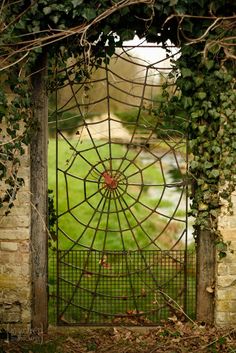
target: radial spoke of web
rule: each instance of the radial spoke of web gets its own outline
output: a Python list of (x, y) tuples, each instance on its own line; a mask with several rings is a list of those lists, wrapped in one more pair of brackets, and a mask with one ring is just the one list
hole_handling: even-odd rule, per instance
[[(127, 218), (126, 212), (123, 212), (127, 223), (128, 224), (134, 241), (137, 247), (143, 261), (145, 265), (145, 268), (147, 268), (153, 280), (157, 287), (159, 287), (157, 280), (157, 279), (154, 275), (151, 269), (151, 268), (150, 264), (149, 266), (144, 255), (143, 256), (143, 252), (138, 243), (134, 233), (133, 230), (132, 226), (129, 221), (128, 216)], [(122, 205), (120, 199), (118, 199), (121, 207), (122, 209)], [(154, 245), (160, 250), (162, 249), (155, 244)]]
[(132, 234), (134, 240), (137, 246), (138, 250), (142, 250), (139, 245), (134, 233), (133, 228), (127, 216), (126, 211), (128, 211), (136, 222), (145, 235), (149, 240), (152, 244), (160, 250), (160, 247), (156, 244), (155, 243), (151, 237), (146, 231), (143, 227), (139, 220), (136, 217), (127, 203), (124, 197), (122, 195), (119, 199), (119, 204), (120, 202), (121, 209), (123, 209), (123, 206), (121, 200), (122, 200), (126, 207), (126, 208), (123, 212), (124, 216)]
[(74, 162), (77, 156), (77, 151), (76, 149), (69, 141), (62, 133), (62, 132), (58, 130), (58, 134), (62, 135), (61, 136), (70, 147), (73, 151), (71, 156), (69, 160), (67, 161), (71, 161), (68, 163), (68, 167), (65, 170), (65, 172), (70, 169)]
[[(129, 162), (133, 162), (136, 165), (134, 162), (136, 160), (143, 150), (143, 148), (141, 145), (139, 150), (132, 159), (133, 160), (129, 160), (127, 157), (128, 151), (129, 153), (130, 148), (127, 148), (126, 154), (118, 169), (121, 170), (122, 166), (123, 163), (125, 159), (131, 161)], [(158, 162), (160, 162), (161, 158), (160, 158), (154, 154), (150, 152), (149, 148), (148, 151), (148, 152), (152, 154), (155, 158), (155, 160), (150, 164), (147, 167), (143, 168), (143, 170), (150, 167)], [(154, 131), (157, 127), (158, 123), (156, 123), (156, 124), (152, 129), (152, 130), (149, 134), (149, 136), (145, 139), (146, 143), (149, 143), (150, 140), (154, 132)], [(122, 173), (124, 173), (129, 167), (129, 163), (123, 170), (122, 168)]]
[[(70, 299), (67, 303), (67, 304), (64, 308), (61, 314), (61, 316), (65, 313), (67, 309), (72, 302), (75, 296), (75, 295), (79, 288), (84, 272), (82, 270), (80, 276), (76, 283), (75, 287), (71, 294)], [(92, 252), (94, 242), (96, 238), (97, 233), (97, 229), (95, 229), (95, 230), (92, 242), (90, 246), (90, 248), (87, 252), (87, 256), (86, 261), (84, 267), (84, 269), (86, 269), (89, 259), (90, 256)], [(64, 258), (67, 253), (73, 249), (73, 246), (65, 252), (65, 255), (60, 258), (60, 260)], [(104, 200), (102, 208), (104, 209), (105, 207), (106, 201), (106, 197), (105, 199), (104, 197), (103, 202)], [(98, 224), (99, 225), (101, 221), (102, 216), (102, 212), (99, 217)], [(98, 278), (100, 282), (100, 274), (102, 265), (101, 267), (100, 265), (98, 277)], [(96, 289), (95, 288), (94, 294), (96, 293)], [(101, 204), (102, 199), (101, 198), (100, 202)], [(87, 230), (85, 229), (83, 232), (84, 232)], [(105, 245), (105, 240), (104, 242), (104, 247)], [(89, 309), (89, 313), (90, 315), (90, 311)]]
[[(127, 202), (123, 199), (125, 204), (126, 204), (126, 211), (128, 208), (130, 212), (133, 217), (144, 233), (148, 238), (153, 245), (158, 248), (159, 251), (161, 251), (161, 248), (155, 243), (158, 238), (162, 235), (164, 231), (168, 226), (173, 218), (170, 218), (167, 224), (162, 232), (157, 236), (153, 239), (152, 239), (142, 226), (141, 222), (140, 224), (136, 217), (126, 203)], [(128, 225), (129, 223), (129, 227), (132, 232), (133, 237), (137, 245), (135, 234), (133, 232), (134, 227), (131, 227), (130, 222), (127, 221)], [(168, 257), (172, 259), (173, 259), (173, 256), (170, 254), (168, 254)], [(123, 212), (125, 216), (126, 220), (128, 219), (125, 212)], [(182, 234), (181, 237), (182, 239), (184, 232), (187, 229), (185, 229)], [(122, 209), (122, 205), (121, 203), (119, 199), (119, 201)], [(144, 247), (146, 247), (150, 245), (150, 243), (146, 246)], [(141, 251), (142, 251), (140, 248), (138, 249)], [(175, 246), (177, 244), (176, 242)], [(152, 266), (147, 266), (150, 267)], [(173, 246), (172, 247), (173, 249)], [(150, 272), (151, 274), (151, 271)]]
[[(140, 145), (139, 150), (133, 157), (131, 161), (130, 159), (130, 162), (134, 162), (143, 151), (145, 148), (145, 150), (148, 148), (141, 146)], [(145, 143), (148, 144), (150, 139), (154, 132), (152, 130), (151, 133), (150, 133), (148, 138), (146, 138)], [(160, 157), (159, 159), (155, 154), (155, 160), (151, 165), (155, 164), (156, 163), (158, 162), (156, 161), (160, 161)], [(123, 169), (122, 170), (123, 173), (128, 169), (129, 165), (128, 165)], [(127, 151), (128, 153), (130, 149), (128, 146), (127, 148)], [(121, 170), (122, 164), (119, 168), (119, 170)], [(127, 153), (126, 153), (125, 158), (127, 155)], [(128, 160), (127, 157), (126, 160)], [(155, 126), (154, 129), (156, 128)], [(149, 150), (148, 151), (149, 153)]]
[(95, 196), (96, 194), (100, 194), (100, 190), (101, 191), (105, 189), (105, 186), (100, 187), (102, 188), (97, 189), (94, 193), (87, 197), (86, 198), (86, 193), (84, 193), (85, 197), (85, 199), (80, 202), (64, 212), (59, 215), (58, 218), (59, 218), (66, 214), (66, 213), (70, 213), (72, 211), (76, 208), (79, 207)]
[[(109, 150), (109, 159), (110, 167), (109, 165), (110, 171), (111, 173), (113, 169), (112, 164), (112, 156), (111, 139), (111, 116), (110, 99), (110, 94), (109, 83), (108, 68), (107, 61), (106, 59), (105, 67), (106, 81), (107, 99), (107, 105), (108, 123), (108, 132)], [(107, 55), (106, 50), (105, 48), (105, 56), (107, 60)]]
[(66, 195), (67, 205), (67, 209), (70, 209), (70, 203), (69, 198), (70, 200), (69, 195), (68, 181), (65, 173), (62, 175), (64, 175), (66, 190)]
[[(153, 162), (142, 168), (138, 167), (134, 162), (134, 164), (138, 169), (137, 171), (132, 173), (133, 174), (129, 174), (125, 176), (127, 178), (125, 179), (127, 179), (141, 173), (142, 172), (149, 168), (157, 163), (157, 161), (153, 161)], [(131, 164), (131, 163), (125, 168), (125, 170), (123, 170), (122, 171), (123, 174), (126, 169), (127, 170)], [(125, 178), (124, 178), (119, 180), (122, 182)], [(129, 161), (131, 162), (133, 161)]]
[[(178, 203), (173, 213), (173, 216), (169, 216), (161, 213), (151, 208), (139, 201), (138, 201), (142, 206), (150, 210), (151, 212), (150, 214), (143, 219), (142, 218), (142, 222), (138, 222), (137, 220), (137, 223), (142, 229), (145, 233), (145, 231), (142, 226), (142, 223), (146, 221), (153, 213), (158, 214), (163, 217), (167, 218), (168, 220), (164, 227), (163, 227), (161, 232), (153, 239), (152, 238), (152, 243), (156, 244), (155, 243), (164, 233), (170, 224), (172, 220), (174, 220), (178, 222), (186, 225), (186, 221), (178, 218), (175, 218), (174, 215), (177, 211), (180, 201)], [(137, 200), (130, 195), (129, 196), (131, 197), (135, 200)], [(181, 200), (183, 192), (182, 193), (180, 199)], [(149, 236), (147, 233), (146, 235), (149, 237)], [(182, 234), (181, 237), (182, 239)]]
[[(80, 103), (79, 103), (76, 95), (74, 91), (73, 84), (73, 82), (71, 81), (69, 76), (67, 72), (67, 77), (70, 84), (71, 91), (75, 101), (78, 109), (79, 109), (81, 115), (85, 126), (91, 141), (94, 148), (98, 157), (102, 164), (103, 164), (103, 160), (99, 152), (92, 135), (85, 118), (80, 108)], [(105, 166), (104, 164), (104, 168), (105, 170)]]
[[(96, 83), (105, 81), (105, 76), (104, 78), (98, 79), (89, 79), (85, 78), (79, 85), (79, 88), (75, 89), (75, 95), (76, 95), (83, 89), (84, 85), (89, 84), (94, 84)], [(73, 100), (73, 96), (69, 96), (71, 97), (60, 107), (59, 111), (60, 113), (63, 109), (64, 108), (69, 105), (69, 103)], [(64, 110), (64, 111), (72, 109), (71, 108), (71, 107), (69, 108)], [(69, 84), (68, 82), (67, 87)], [(64, 68), (63, 71), (65, 71)], [(78, 84), (75, 85), (78, 86)], [(82, 92), (81, 96), (83, 94)], [(101, 70), (101, 67), (100, 68)]]
[[(69, 165), (65, 170), (62, 170), (58, 168), (60, 170), (63, 172), (67, 172), (70, 169), (78, 155), (91, 167), (94, 167), (92, 163), (87, 159), (83, 156), (82, 152), (77, 150), (77, 148), (71, 144), (69, 140), (59, 131), (58, 132), (63, 138), (70, 147), (74, 152), (73, 152), (74, 154), (72, 160)], [(101, 173), (95, 167), (94, 169), (99, 173)], [(97, 164), (99, 164), (98, 162)]]
[[(87, 322), (89, 322), (90, 315), (93, 309), (94, 304), (95, 302), (97, 290), (102, 277), (101, 273), (103, 265), (102, 267), (102, 265), (103, 257), (105, 253), (106, 247), (106, 243), (109, 227), (109, 220), (111, 204), (111, 192), (108, 191), (109, 198), (104, 200), (104, 208), (107, 201), (108, 201), (107, 215), (106, 220), (106, 226), (105, 231), (104, 238), (101, 255), (102, 256), (100, 265), (99, 270), (97, 276), (94, 292), (95, 295), (92, 296), (92, 301), (91, 299), (90, 307), (88, 313)], [(100, 216), (101, 218), (102, 216), (102, 212)]]
[[(134, 128), (132, 132), (131, 138), (129, 142), (129, 144), (132, 143), (133, 140), (138, 127), (138, 122), (140, 118), (141, 111), (143, 106), (145, 93), (146, 85), (148, 78), (148, 68), (146, 68), (145, 78), (144, 81), (142, 91), (141, 99), (140, 103), (139, 108), (136, 119), (136, 124), (135, 122)], [(118, 168), (118, 170), (121, 170), (123, 164), (126, 159), (129, 152), (129, 148), (128, 147), (121, 162)]]
[[(133, 196), (129, 193), (127, 191), (127, 195), (136, 202), (137, 202), (142, 206), (147, 209), (151, 211), (151, 214), (157, 214), (168, 219), (172, 219), (177, 221), (179, 222), (186, 223), (186, 221), (182, 219), (173, 217), (171, 217), (158, 211), (157, 212), (157, 208), (161, 202), (162, 201), (165, 190), (164, 188), (160, 197), (157, 205), (153, 208), (150, 207)], [(182, 189), (180, 197), (174, 212), (173, 214), (175, 214), (177, 210), (178, 209), (184, 193), (185, 189)], [(149, 215), (148, 215), (143, 221), (144, 221), (151, 216)]]
[(117, 213), (116, 212), (118, 224), (121, 238), (122, 242), (123, 250), (124, 253), (126, 266), (128, 279), (129, 281), (132, 294), (132, 296), (135, 308), (137, 313), (138, 313), (139, 310), (138, 307), (135, 295), (135, 290), (133, 286), (131, 272), (129, 266), (128, 260), (126, 252), (127, 252), (127, 249), (125, 249), (125, 245), (124, 243), (122, 225), (121, 227), (120, 213), (118, 209), (117, 200), (116, 198), (115, 201), (115, 206)]
[[(82, 183), (85, 179), (84, 177), (77, 176), (67, 172), (64, 172), (62, 169), (58, 168), (59, 171), (66, 174), (66, 175), (71, 177), (72, 178), (77, 179), (75, 180), (82, 181)], [(86, 178), (86, 182), (97, 184), (97, 180), (93, 179), (88, 179)]]
[[(106, 200), (106, 198), (103, 198), (102, 195), (98, 203), (96, 208), (94, 209), (92, 214), (90, 218), (86, 224), (88, 225), (84, 228), (84, 229), (80, 235), (74, 242), (70, 248), (66, 250), (65, 255), (70, 251), (77, 245), (79, 245), (79, 241), (81, 240), (85, 233), (88, 228), (89, 230), (90, 225), (94, 219), (95, 216), (98, 211), (99, 208), (103, 200), (103, 204), (102, 209), (103, 211), (105, 206)], [(70, 213), (72, 217), (76, 220), (77, 220), (77, 217)], [(99, 212), (100, 216), (99, 215), (99, 220), (101, 219), (102, 213), (103, 212)], [(97, 228), (95, 228), (95, 235), (97, 231)], [(99, 223), (100, 225), (100, 220)]]

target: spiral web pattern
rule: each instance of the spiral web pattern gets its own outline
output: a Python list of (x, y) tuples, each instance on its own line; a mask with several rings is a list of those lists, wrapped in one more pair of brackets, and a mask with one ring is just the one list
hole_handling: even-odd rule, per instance
[[(135, 67), (131, 79), (125, 73), (114, 71), (114, 65), (101, 64), (98, 77), (92, 74), (92, 79), (87, 77), (80, 83), (74, 83), (73, 77), (79, 69), (79, 63), (75, 62), (62, 73), (68, 77), (67, 95), (64, 99), (65, 89), (58, 89), (57, 98), (57, 153), (58, 261), (57, 268), (58, 324), (115, 324), (149, 325), (170, 314), (167, 302), (172, 298), (182, 306), (186, 303), (185, 288), (186, 253), (185, 249), (187, 228), (186, 215), (186, 175), (184, 170), (186, 141), (184, 133), (174, 131), (170, 124), (170, 130), (164, 129), (159, 118), (147, 113), (153, 105), (153, 94), (160, 85), (160, 77), (167, 68), (160, 69), (157, 64), (149, 64), (131, 56), (130, 48), (117, 53), (111, 60), (127, 63)], [(72, 133), (60, 128), (60, 117), (71, 110), (78, 119)], [(120, 120), (114, 112), (114, 108), (118, 103), (119, 109), (127, 111), (127, 119)], [(129, 122), (129, 111), (135, 112), (135, 117)], [(177, 178), (172, 178), (170, 169), (177, 171)], [(163, 66), (164, 59), (158, 64)]]

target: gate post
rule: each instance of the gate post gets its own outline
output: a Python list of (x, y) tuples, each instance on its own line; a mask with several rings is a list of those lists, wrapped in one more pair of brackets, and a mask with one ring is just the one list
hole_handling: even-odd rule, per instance
[(207, 230), (199, 230), (197, 238), (197, 290), (196, 311), (196, 315), (197, 321), (201, 321), (206, 323), (213, 324), (214, 322), (214, 291), (215, 277), (216, 259), (215, 238), (214, 234)]
[(48, 302), (47, 279), (47, 197), (48, 193), (47, 166), (48, 122), (48, 104), (46, 88), (47, 66), (47, 55), (45, 50), (37, 59), (33, 69), (32, 78), (33, 124), (33, 135), (31, 141), (30, 151), (31, 165), (31, 223), (32, 279), (32, 328), (46, 331), (48, 324), (48, 317), (47, 308)]

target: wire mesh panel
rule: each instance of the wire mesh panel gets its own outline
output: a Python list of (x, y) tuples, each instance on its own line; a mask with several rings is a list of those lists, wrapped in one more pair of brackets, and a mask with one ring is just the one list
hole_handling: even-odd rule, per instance
[(181, 117), (164, 121), (158, 113), (162, 99), (161, 85), (165, 79), (169, 87), (169, 95), (174, 89), (174, 81), (165, 74), (170, 71), (165, 58), (153, 64), (141, 59), (136, 52), (132, 54), (131, 47), (119, 51), (108, 60), (105, 50), (103, 62), (96, 62), (84, 65), (80, 58), (64, 64), (64, 69), (58, 72), (58, 76), (63, 75), (67, 80), (67, 85), (57, 86), (56, 112), (51, 116), (56, 117), (57, 193), (57, 316), (59, 324), (151, 324), (169, 315), (173, 300), (181, 307), (186, 307), (187, 282), (186, 277), (187, 211), (186, 142), (185, 123)]
[(90, 252), (81, 250), (68, 252), (64, 250), (59, 252), (59, 256), (64, 259), (59, 262), (58, 274), (59, 273), (58, 303), (59, 323), (72, 325), (79, 323), (85, 325), (97, 324), (128, 325), (152, 325), (179, 312), (179, 308), (183, 308), (185, 299), (185, 251), (178, 250), (174, 251), (158, 251), (124, 252), (116, 251), (101, 253), (96, 251)]

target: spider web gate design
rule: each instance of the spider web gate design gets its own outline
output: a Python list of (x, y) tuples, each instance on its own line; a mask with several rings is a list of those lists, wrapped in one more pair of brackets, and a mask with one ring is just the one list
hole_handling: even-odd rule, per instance
[[(103, 61), (88, 65), (81, 64), (81, 59), (65, 64), (65, 69), (58, 72), (58, 83), (61, 75), (68, 78), (67, 87), (58, 85), (57, 92), (56, 112), (52, 116), (57, 116), (56, 123), (57, 135), (56, 139), (57, 237), (56, 293), (57, 321), (58, 325), (154, 325), (162, 319), (170, 317), (184, 309), (190, 316), (194, 309), (194, 257), (187, 252), (187, 193), (186, 172), (187, 166), (186, 136), (181, 118), (177, 118), (173, 121), (164, 121), (154, 113), (163, 98), (160, 87), (165, 79), (171, 95), (174, 91), (174, 80), (167, 77), (170, 67), (169, 59), (164, 58), (152, 64), (139, 57), (138, 48), (127, 47), (118, 50), (108, 62), (105, 50)], [(80, 76), (80, 84), (74, 81)]]

